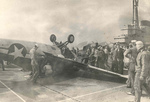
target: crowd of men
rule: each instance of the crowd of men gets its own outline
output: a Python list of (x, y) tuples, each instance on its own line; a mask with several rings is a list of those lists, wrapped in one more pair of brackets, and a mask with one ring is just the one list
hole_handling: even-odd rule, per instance
[[(85, 50), (85, 53), (81, 55), (79, 54), (79, 50), (75, 51), (75, 49), (71, 50), (74, 52), (76, 52), (76, 54), (82, 56), (82, 58), (81, 62), (85, 63), (85, 64), (89, 63), (88, 64), (101, 68), (110, 70), (118, 73), (123, 74), (123, 68), (125, 68), (125, 66), (128, 70), (128, 74), (127, 87), (130, 88), (131, 88), (131, 92), (128, 92), (129, 95), (135, 95), (135, 101), (132, 102), (140, 102), (141, 97), (142, 93), (142, 89), (144, 89), (149, 96), (150, 98), (150, 46), (145, 46), (143, 42), (141, 41), (137, 41), (133, 40), (129, 45), (123, 46), (118, 43), (113, 44), (113, 46), (111, 47), (107, 46), (109, 45), (102, 46), (97, 43), (93, 46), (91, 46), (85, 49), (84, 47), (83, 50)], [(111, 63), (108, 64), (109, 60)]]
[(114, 45), (111, 47), (107, 45), (102, 46), (97, 43), (93, 44), (90, 45), (92, 46), (85, 46), (83, 49), (84, 54), (83, 52), (82, 55), (78, 49), (76, 51), (74, 48), (71, 50), (77, 54), (77, 57), (81, 56), (81, 62), (87, 64), (108, 70), (122, 74), (123, 74), (124, 62), (124, 53), (126, 49), (122, 48), (119, 43), (112, 44)]

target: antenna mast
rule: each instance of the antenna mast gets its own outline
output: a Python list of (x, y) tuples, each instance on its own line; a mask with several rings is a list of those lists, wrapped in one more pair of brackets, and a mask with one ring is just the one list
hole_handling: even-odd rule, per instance
[(139, 28), (139, 23), (138, 10), (138, 6), (139, 0), (133, 0), (133, 21), (132, 22), (135, 28)]

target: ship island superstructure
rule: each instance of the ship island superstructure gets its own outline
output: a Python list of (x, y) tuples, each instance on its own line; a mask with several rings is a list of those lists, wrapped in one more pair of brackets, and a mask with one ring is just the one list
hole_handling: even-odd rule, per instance
[(138, 6), (139, 0), (133, 0), (133, 13), (132, 24), (129, 24), (127, 27), (127, 28), (122, 29), (125, 33), (119, 36), (114, 38), (114, 41), (117, 42), (124, 44), (128, 44), (133, 40), (137, 40), (137, 41), (139, 40), (144, 42), (145, 44), (150, 45), (150, 21), (146, 20), (142, 20), (139, 24), (138, 10)]

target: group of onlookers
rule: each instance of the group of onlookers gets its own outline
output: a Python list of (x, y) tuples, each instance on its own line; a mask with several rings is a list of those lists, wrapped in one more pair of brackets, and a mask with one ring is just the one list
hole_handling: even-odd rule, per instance
[(110, 52), (107, 50), (109, 50), (107, 46), (103, 46), (96, 44), (96, 46), (91, 46), (91, 50), (89, 47), (87, 50), (87, 52), (86, 52), (89, 58), (88, 63), (91, 65), (101, 68), (105, 69), (107, 67), (108, 53), (106, 52)]
[[(133, 102), (140, 102), (143, 86), (148, 95), (150, 95), (150, 46), (145, 46), (143, 42), (141, 41), (137, 41), (133, 40), (129, 45), (123, 46), (121, 44), (117, 43), (113, 44), (113, 46), (109, 47), (108, 45), (102, 46), (97, 44), (96, 42), (95, 46), (91, 46), (83, 49), (85, 53), (81, 54), (82, 58), (81, 62), (85, 63), (86, 64), (90, 64), (90, 65), (105, 69), (107, 70), (107, 69), (118, 73), (123, 74), (123, 68), (125, 68), (125, 66), (128, 70), (128, 74), (127, 87), (131, 87), (131, 92), (128, 92), (128, 94), (135, 95), (135, 101)], [(79, 53), (78, 49), (76, 52), (77, 56)], [(75, 49), (74, 50), (75, 52)]]
[(86, 64), (90, 64), (90, 65), (105, 69), (109, 66), (107, 64), (108, 60), (108, 56), (110, 52), (110, 49), (107, 45), (103, 46), (97, 44), (99, 43), (94, 43), (96, 44), (91, 44), (91, 46), (86, 46), (84, 47), (82, 52), (77, 49), (77, 51), (75, 51), (74, 47), (73, 50), (74, 48), (73, 52), (76, 52), (77, 57), (80, 57), (81, 55), (81, 62)]
[[(112, 44), (114, 45), (111, 47), (108, 45), (103, 45), (105, 46), (100, 45), (97, 43), (93, 44), (90, 44), (92, 45), (84, 48), (83, 47), (84, 53), (80, 54), (78, 50), (76, 51), (77, 57), (78, 55), (82, 56), (82, 58), (81, 62), (86, 63), (84, 64), (89, 64), (93, 66), (94, 66), (115, 72), (122, 74), (123, 74), (123, 70), (124, 64), (123, 59), (124, 61), (124, 49), (122, 48), (121, 47), (119, 43)], [(72, 52), (75, 52), (75, 50), (73, 47), (74, 51)]]

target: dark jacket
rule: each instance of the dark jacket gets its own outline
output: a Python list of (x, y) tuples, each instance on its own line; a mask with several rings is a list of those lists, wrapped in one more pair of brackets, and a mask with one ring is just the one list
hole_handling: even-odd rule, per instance
[[(130, 62), (136, 62), (137, 52), (137, 51), (136, 47), (132, 48), (131, 48), (127, 50), (125, 56), (130, 59)], [(130, 56), (129, 57), (129, 55), (130, 55)]]
[(137, 58), (136, 59), (136, 72), (140, 72), (142, 74), (139, 76), (146, 77), (150, 75), (148, 75), (150, 71), (150, 55), (147, 51), (141, 50), (138, 54)]
[(119, 48), (120, 49), (115, 49), (113, 53), (113, 59), (114, 61), (119, 60), (123, 60), (124, 58), (123, 52), (124, 53), (123, 49)]

